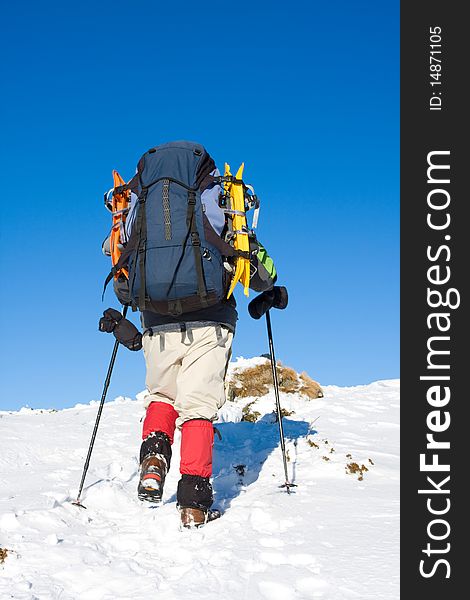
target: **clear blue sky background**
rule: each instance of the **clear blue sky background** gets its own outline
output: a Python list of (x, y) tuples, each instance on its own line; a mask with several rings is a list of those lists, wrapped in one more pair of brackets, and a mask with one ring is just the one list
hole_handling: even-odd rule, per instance
[[(111, 169), (116, 168), (129, 179), (141, 154), (152, 146), (177, 138), (203, 142), (219, 164), (246, 162), (246, 179), (254, 185), (263, 202), (258, 233), (275, 260), (282, 282), (291, 292), (288, 310), (272, 314), (277, 357), (299, 371), (304, 370), (323, 384), (353, 385), (398, 376), (399, 150), (399, 5), (397, 1), (277, 2), (184, 2), (130, 1), (29, 2), (3, 4), (2, 17), (1, 167), (3, 187), (1, 217), (1, 408), (62, 407), (99, 398), (114, 339), (97, 331), (97, 321), (104, 307), (118, 305), (110, 289), (103, 305), (100, 291), (110, 265), (100, 250), (111, 221), (102, 204), (102, 193), (111, 186)], [(143, 355), (120, 350), (108, 398), (121, 394), (133, 396), (144, 387)], [(233, 355), (254, 356), (267, 351), (265, 323), (249, 319), (246, 301), (239, 292), (239, 322)]]

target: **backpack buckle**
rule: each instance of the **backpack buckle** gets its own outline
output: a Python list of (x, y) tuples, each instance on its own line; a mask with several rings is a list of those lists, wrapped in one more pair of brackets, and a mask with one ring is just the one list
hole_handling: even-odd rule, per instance
[(196, 203), (196, 194), (195, 190), (191, 189), (189, 189), (188, 192), (188, 204), (194, 206)]
[(226, 207), (228, 203), (228, 199), (230, 198), (230, 193), (226, 190), (222, 190), (220, 191), (218, 201), (219, 207), (224, 208)]
[(183, 308), (180, 300), (175, 300), (173, 301), (168, 301), (168, 313), (173, 316), (177, 317), (181, 315), (183, 311)]
[(191, 241), (193, 246), (200, 246), (201, 244), (199, 236), (197, 232), (192, 232), (191, 235)]

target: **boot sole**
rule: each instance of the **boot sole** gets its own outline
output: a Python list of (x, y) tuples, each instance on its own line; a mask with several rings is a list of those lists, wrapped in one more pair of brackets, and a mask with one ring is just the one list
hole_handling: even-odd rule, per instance
[(141, 501), (157, 504), (160, 504), (162, 500), (162, 496), (156, 496), (156, 495), (149, 492), (138, 492), (138, 499)]
[(156, 503), (160, 503), (162, 500), (162, 491), (158, 489), (151, 487), (146, 488), (140, 485), (139, 484), (138, 491), (138, 496), (139, 500), (149, 502)]

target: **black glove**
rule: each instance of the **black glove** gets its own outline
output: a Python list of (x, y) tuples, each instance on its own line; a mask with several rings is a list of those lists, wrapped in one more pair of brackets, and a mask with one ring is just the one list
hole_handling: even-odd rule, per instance
[(260, 294), (251, 301), (248, 306), (248, 310), (251, 317), (255, 319), (260, 319), (266, 312), (272, 308), (285, 309), (288, 303), (288, 295), (286, 287), (282, 286), (275, 286), (271, 289)]
[(113, 308), (109, 308), (103, 312), (103, 316), (99, 322), (99, 330), (103, 332), (109, 333), (113, 332), (116, 326), (123, 318), (121, 312)]
[(103, 312), (103, 316), (99, 322), (99, 330), (105, 332), (112, 332), (116, 339), (122, 344), (130, 350), (137, 351), (142, 348), (142, 334), (133, 323), (123, 317), (121, 313), (114, 309), (110, 308)]

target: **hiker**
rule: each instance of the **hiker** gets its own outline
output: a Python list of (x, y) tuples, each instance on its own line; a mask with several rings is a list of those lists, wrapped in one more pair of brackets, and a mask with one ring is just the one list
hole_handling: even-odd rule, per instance
[(233, 279), (237, 260), (245, 260), (251, 269), (250, 287), (258, 291), (271, 290), (277, 277), (272, 261), (253, 235), (250, 240), (250, 252), (235, 250), (233, 242), (237, 235), (248, 237), (244, 230), (230, 231), (230, 215), (245, 216), (238, 211), (226, 207), (223, 199), (225, 186), (213, 160), (202, 145), (191, 142), (174, 142), (151, 149), (140, 159), (135, 177), (119, 191), (128, 193), (130, 208), (119, 235), (124, 249), (113, 270), (115, 291), (121, 303), (140, 310), (143, 334), (118, 311), (108, 308), (100, 322), (100, 331), (112, 331), (117, 339), (133, 351), (143, 347), (146, 365), (146, 414), (143, 424), (138, 495), (141, 500), (155, 502), (161, 501), (166, 474), (170, 467), (175, 429), (181, 430), (180, 478), (177, 489), (177, 502), (183, 527), (200, 526), (220, 515), (211, 509), (213, 495), (211, 483), (214, 434), (213, 422), (225, 401), (225, 380), (238, 315), (233, 294), (227, 300), (227, 291)]

